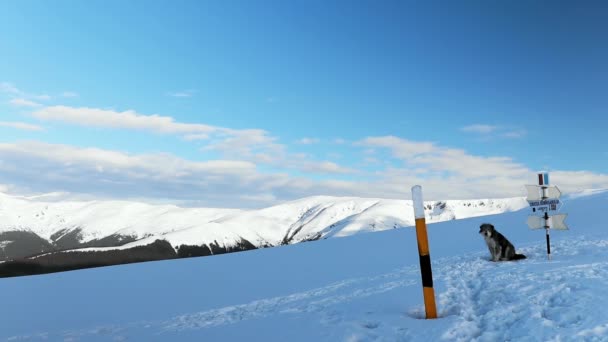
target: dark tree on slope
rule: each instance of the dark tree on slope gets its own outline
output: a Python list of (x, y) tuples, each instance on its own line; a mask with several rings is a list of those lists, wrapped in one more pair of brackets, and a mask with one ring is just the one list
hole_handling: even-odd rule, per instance
[(32, 255), (55, 250), (54, 246), (34, 233), (27, 231), (8, 231), (0, 233), (0, 243), (4, 243), (4, 247), (0, 249), (0, 261), (3, 261), (11, 259), (22, 258)]
[(250, 250), (256, 249), (258, 248), (246, 239), (240, 239), (235, 245), (231, 246), (220, 246), (216, 240), (208, 245), (187, 245), (183, 244), (177, 247), (177, 254), (179, 258), (205, 256)]
[(178, 257), (170, 243), (164, 240), (157, 240), (154, 242), (144, 246), (139, 246), (124, 250), (93, 251), (56, 252), (38, 256), (32, 259), (20, 259), (7, 262), (0, 264), (0, 277), (38, 274), (71, 270), (86, 268), (124, 264), (138, 262), (172, 259)]

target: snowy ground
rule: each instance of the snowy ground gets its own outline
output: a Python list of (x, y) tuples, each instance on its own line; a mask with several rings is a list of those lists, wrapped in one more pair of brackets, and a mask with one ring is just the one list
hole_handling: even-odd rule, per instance
[[(414, 229), (408, 228), (219, 256), (128, 265), (28, 277), (0, 279), (1, 304), (0, 341), (230, 341), (234, 340), (279, 341), (608, 341), (608, 231), (602, 219), (603, 209), (608, 203), (608, 193), (595, 192), (567, 200), (562, 210), (569, 214), (567, 221), (572, 230), (552, 232), (552, 260), (547, 262), (544, 231), (531, 231), (524, 225), (529, 210), (429, 225), (429, 236), (439, 319), (425, 321)], [(491, 263), (482, 238), (477, 233), (481, 222), (491, 222), (515, 244), (517, 250), (529, 258), (518, 262)]]

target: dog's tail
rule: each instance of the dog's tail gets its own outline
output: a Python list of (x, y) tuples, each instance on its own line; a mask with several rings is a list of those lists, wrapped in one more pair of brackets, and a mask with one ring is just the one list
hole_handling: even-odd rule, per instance
[(526, 259), (526, 256), (522, 254), (514, 254), (514, 256), (510, 259), (513, 260), (517, 260)]

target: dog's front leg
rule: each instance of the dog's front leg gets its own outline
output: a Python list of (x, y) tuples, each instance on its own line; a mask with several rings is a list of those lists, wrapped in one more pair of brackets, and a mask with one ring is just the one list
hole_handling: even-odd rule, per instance
[(492, 256), (492, 261), (496, 262), (500, 260), (501, 251), (501, 247), (499, 246), (495, 246), (493, 255)]

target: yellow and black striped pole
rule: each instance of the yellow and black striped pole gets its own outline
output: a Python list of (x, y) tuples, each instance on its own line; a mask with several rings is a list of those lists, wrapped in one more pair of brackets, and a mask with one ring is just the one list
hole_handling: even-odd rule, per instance
[(424, 207), (422, 195), (422, 190), (420, 185), (412, 186), (412, 196), (415, 219), (416, 234), (418, 247), (424, 299), (426, 315), (426, 319), (433, 319), (437, 317), (435, 298), (433, 283), (431, 263), (428, 240), (427, 229), (425, 220)]

